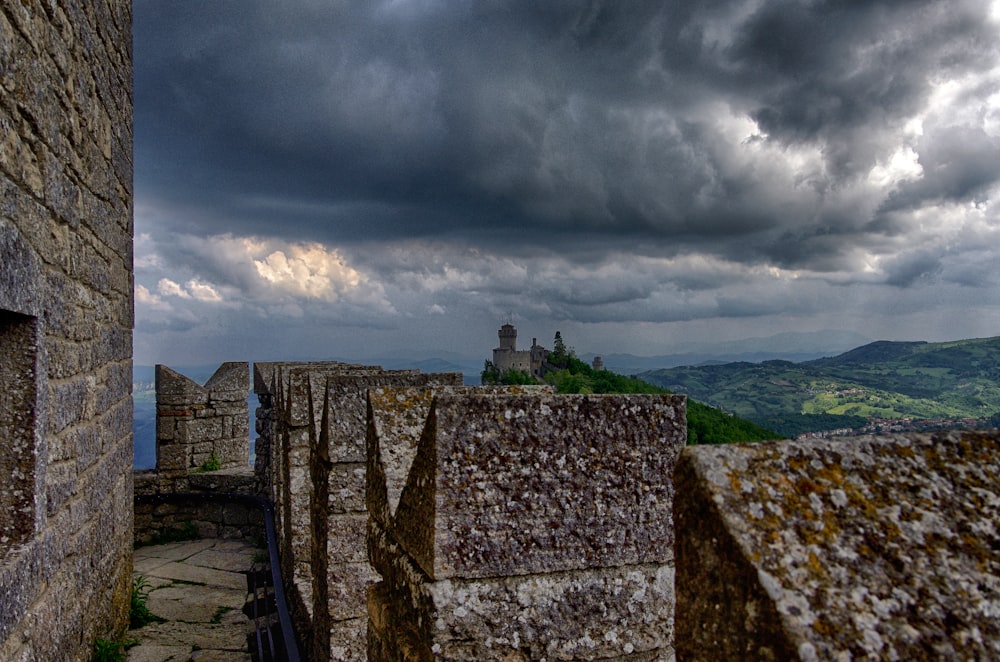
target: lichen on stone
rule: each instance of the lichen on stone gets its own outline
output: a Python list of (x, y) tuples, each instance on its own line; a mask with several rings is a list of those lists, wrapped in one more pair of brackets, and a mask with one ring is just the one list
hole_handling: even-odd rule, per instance
[(889, 659), (973, 657), (980, 659), (1000, 658), (1000, 540), (995, 523), (1000, 517), (1000, 437), (995, 433), (953, 433), (930, 435), (690, 448), (685, 450), (742, 557), (757, 569), (760, 584), (774, 603), (789, 638), (803, 658), (834, 659), (843, 655)]

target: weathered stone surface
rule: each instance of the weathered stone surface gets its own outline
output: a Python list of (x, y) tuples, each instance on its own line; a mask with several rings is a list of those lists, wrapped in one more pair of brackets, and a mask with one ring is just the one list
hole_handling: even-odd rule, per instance
[(163, 365), (156, 366), (157, 412), (157, 467), (162, 471), (176, 473), (186, 472), (216, 463), (223, 468), (246, 467), (249, 459), (249, 413), (246, 401), (249, 394), (249, 368), (247, 363), (230, 362), (222, 364), (212, 377), (202, 386)]
[(4, 448), (0, 477), (0, 660), (87, 660), (92, 640), (122, 628), (127, 618), (131, 556), (131, 410), (130, 383), (132, 338), (131, 179), (132, 112), (127, 81), (131, 81), (131, 3), (115, 1), (91, 5), (28, 1), (5, 4), (0, 12), (0, 326), (0, 428)]
[(332, 514), (354, 512), (365, 512), (365, 463), (338, 463), (331, 466), (329, 474), (329, 512)]
[[(262, 405), (258, 413), (257, 471), (259, 484), (266, 486), (276, 504), (276, 524), (283, 533), (284, 570), (294, 577), (298, 595), (292, 602), (306, 603), (314, 633), (313, 654), (319, 656), (336, 645), (329, 639), (334, 619), (342, 619), (337, 628), (354, 628), (351, 640), (364, 641), (365, 622), (363, 593), (375, 577), (364, 557), (364, 491), (366, 404), (368, 387), (395, 385), (461, 384), (462, 375), (422, 375), (416, 371), (384, 371), (378, 367), (333, 363), (254, 363), (254, 386)], [(335, 603), (330, 596), (351, 596)], [(343, 524), (350, 535), (337, 535)]]
[(189, 405), (193, 403), (202, 403), (207, 400), (208, 394), (207, 389), (180, 373), (164, 365), (157, 364), (155, 368), (155, 387), (157, 394), (157, 403), (163, 405)]
[(204, 388), (212, 393), (213, 400), (244, 402), (247, 398), (250, 390), (249, 367), (248, 362), (224, 362), (216, 371), (205, 384)]
[(393, 533), (430, 578), (497, 576), (614, 565), (664, 563), (672, 560), (672, 475), (674, 461), (686, 438), (684, 398), (675, 396), (614, 396), (452, 395), (441, 391), (427, 424), (436, 434), (424, 436), (396, 513)]
[[(430, 398), (413, 390), (371, 392), (368, 439), (368, 555), (384, 581), (369, 591), (369, 654), (376, 659), (669, 659), (672, 655), (674, 590), (672, 540), (673, 465), (686, 440), (685, 398), (672, 396), (558, 396), (548, 393), (512, 393), (437, 387)], [(393, 510), (386, 478), (403, 483), (397, 507)], [(386, 462), (384, 450), (398, 444), (409, 447)], [(412, 462), (405, 456), (417, 444)]]
[(204, 539), (136, 549), (136, 574), (146, 580), (148, 592), (147, 606), (152, 613), (167, 620), (128, 631), (127, 637), (138, 641), (138, 645), (128, 651), (128, 660), (191, 660), (203, 652), (209, 656), (203, 659), (231, 660), (249, 660), (247, 645), (248, 618), (241, 612), (248, 595), (244, 572), (251, 568), (253, 556), (260, 551), (250, 544), (229, 540)]
[[(386, 526), (395, 513), (421, 438), (424, 433), (433, 398), (436, 393), (446, 392), (453, 395), (551, 394), (555, 392), (551, 386), (498, 386), (478, 387), (443, 384), (437, 387), (377, 387), (370, 389), (368, 396), (370, 411), (366, 455), (371, 460), (377, 454), (375, 470), (377, 477), (369, 485), (376, 490), (368, 498), (374, 516)], [(376, 439), (383, 440), (376, 448), (374, 444)], [(426, 430), (426, 434), (433, 434), (432, 430)], [(380, 491), (384, 484), (385, 495)]]
[(677, 472), (677, 548), (677, 651), (681, 659), (791, 658), (812, 659), (992, 659), (1000, 657), (1000, 533), (1000, 434), (967, 432), (903, 437), (686, 448)]

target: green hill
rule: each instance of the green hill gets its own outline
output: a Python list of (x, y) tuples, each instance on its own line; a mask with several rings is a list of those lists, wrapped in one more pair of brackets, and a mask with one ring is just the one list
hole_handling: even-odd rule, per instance
[[(789, 435), (811, 430), (857, 426), (860, 419), (903, 419), (920, 420), (989, 419), (1000, 412), (1000, 337), (939, 343), (878, 341), (837, 356), (800, 363), (773, 361), (680, 367), (651, 371), (638, 375), (644, 380), (707, 403)], [(837, 420), (829, 416), (851, 417)]]
[[(634, 377), (628, 377), (606, 370), (594, 370), (591, 366), (580, 360), (570, 351), (550, 354), (544, 377), (544, 382), (553, 385), (559, 393), (671, 393), (668, 390)], [(695, 401), (689, 398), (687, 408), (688, 444), (716, 444), (759, 441), (780, 438), (780, 434), (754, 423)], [(536, 382), (528, 373), (510, 371), (500, 374), (490, 361), (486, 361), (482, 375), (483, 383), (527, 384)]]

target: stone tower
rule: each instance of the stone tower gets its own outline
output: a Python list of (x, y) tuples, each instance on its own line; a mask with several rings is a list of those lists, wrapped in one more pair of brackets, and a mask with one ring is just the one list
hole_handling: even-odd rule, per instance
[(512, 352), (516, 351), (516, 345), (517, 329), (511, 324), (505, 322), (498, 331), (499, 341), (499, 349)]
[(127, 626), (132, 580), (133, 511), (132, 366), (133, 283), (131, 3), (127, 0), (75, 3), (25, 0), (4, 3), (0, 16), (0, 218), (0, 576), (0, 660), (80, 661), (89, 658), (94, 639), (114, 637)]
[(511, 323), (504, 323), (498, 331), (499, 341), (499, 346), (493, 350), (493, 364), (501, 372), (512, 370), (522, 371), (539, 379), (542, 374), (542, 366), (547, 356), (547, 351), (533, 339), (531, 349), (518, 351), (516, 347), (517, 330)]

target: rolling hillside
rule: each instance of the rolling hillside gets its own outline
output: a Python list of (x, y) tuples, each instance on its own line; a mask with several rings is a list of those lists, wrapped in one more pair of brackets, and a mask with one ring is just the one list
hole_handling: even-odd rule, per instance
[(791, 436), (805, 431), (857, 426), (865, 419), (900, 419), (923, 420), (988, 419), (1000, 414), (1000, 337), (939, 343), (877, 341), (837, 356), (798, 363), (783, 361), (747, 362), (681, 367), (641, 373), (642, 379), (733, 413)]

